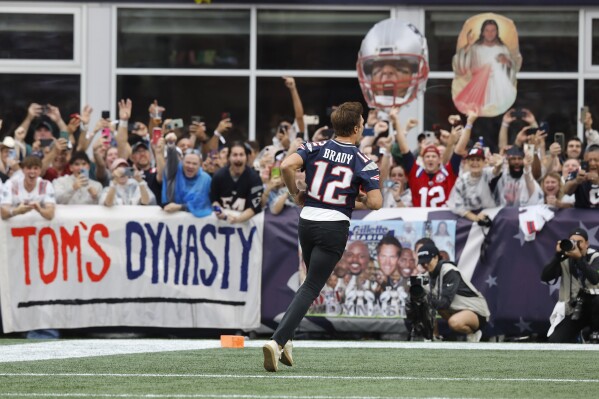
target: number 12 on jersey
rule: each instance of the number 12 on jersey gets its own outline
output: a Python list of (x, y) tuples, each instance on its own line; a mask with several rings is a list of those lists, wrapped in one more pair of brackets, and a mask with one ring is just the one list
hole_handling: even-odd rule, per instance
[(321, 160), (313, 163), (316, 168), (308, 193), (311, 198), (327, 204), (336, 205), (347, 205), (347, 195), (339, 194), (339, 189), (346, 189), (350, 187), (353, 175), (353, 171), (350, 167), (339, 165), (335, 165)]

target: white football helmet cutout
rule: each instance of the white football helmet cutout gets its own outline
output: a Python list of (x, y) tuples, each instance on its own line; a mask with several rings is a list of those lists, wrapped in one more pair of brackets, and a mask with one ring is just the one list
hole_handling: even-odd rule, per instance
[(405, 105), (415, 99), (419, 92), (424, 91), (428, 77), (429, 68), (428, 63), (428, 48), (426, 39), (415, 26), (402, 20), (392, 19), (387, 19), (378, 23), (371, 28), (364, 38), (358, 55), (357, 68), (359, 82), (365, 99), (369, 107), (379, 109), (388, 112), (392, 107)]

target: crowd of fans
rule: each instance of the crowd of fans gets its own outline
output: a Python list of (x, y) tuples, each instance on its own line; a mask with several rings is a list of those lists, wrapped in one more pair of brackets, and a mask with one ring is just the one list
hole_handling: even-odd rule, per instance
[[(286, 207), (295, 206), (281, 180), (279, 164), (286, 155), (294, 151), (306, 137), (303, 106), (293, 77), (283, 77), (290, 92), (295, 118), (278, 124), (271, 144), (261, 149), (256, 142), (230, 142), (226, 139), (233, 123), (226, 114), (212, 133), (200, 116), (194, 116), (186, 128), (181, 121), (161, 118), (168, 112), (156, 101), (148, 106), (148, 121), (131, 116), (132, 103), (129, 99), (118, 102), (118, 120), (112, 120), (104, 113), (91, 126), (93, 111), (88, 105), (65, 121), (58, 106), (31, 103), (26, 117), (14, 132), (6, 135), (0, 145), (0, 174), (3, 184), (3, 218), (57, 204), (138, 205), (159, 205), (167, 212), (190, 212), (199, 218), (215, 212), (219, 218), (235, 223), (244, 222), (266, 207), (275, 216)], [(449, 115), (447, 130), (440, 128), (418, 134), (418, 148), (410, 148), (408, 137), (418, 125), (417, 120), (400, 121), (398, 108), (393, 110), (385, 117), (373, 110), (368, 115), (360, 149), (379, 165), (385, 207), (448, 207), (458, 215), (473, 221), (482, 221), (488, 216), (479, 210), (499, 206), (522, 206), (542, 204), (557, 208), (575, 207), (592, 208), (597, 206), (593, 189), (599, 182), (599, 135), (592, 127), (592, 116), (587, 112), (584, 121), (586, 147), (576, 136), (561, 144), (557, 140), (547, 145), (548, 133), (540, 127), (533, 113), (526, 109), (510, 110), (505, 113), (498, 135), (499, 151), (494, 153), (480, 141), (470, 135), (477, 118), (476, 112), (470, 112), (464, 119), (459, 115)], [(329, 140), (334, 133), (326, 125), (317, 128), (310, 141)], [(521, 127), (512, 143), (508, 143), (508, 130), (513, 124)], [(15, 195), (25, 180), (24, 194)], [(36, 194), (29, 190), (35, 182)], [(14, 209), (7, 207), (12, 200)]]

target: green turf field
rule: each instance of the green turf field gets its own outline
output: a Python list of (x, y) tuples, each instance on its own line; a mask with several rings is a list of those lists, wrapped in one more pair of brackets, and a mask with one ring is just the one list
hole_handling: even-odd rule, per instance
[[(263, 371), (261, 341), (243, 349), (209, 349), (27, 361), (0, 362), (0, 397), (163, 398), (375, 398), (436, 397), (487, 398), (599, 398), (599, 351), (495, 350), (434, 349), (371, 348), (316, 348), (300, 347), (300, 341), (294, 350), (295, 366), (291, 368), (281, 365), (278, 374)], [(31, 341), (2, 340), (0, 351), (16, 344), (32, 347)], [(354, 341), (346, 344), (353, 347), (361, 344)], [(111, 340), (105, 340), (106, 346), (110, 348)]]

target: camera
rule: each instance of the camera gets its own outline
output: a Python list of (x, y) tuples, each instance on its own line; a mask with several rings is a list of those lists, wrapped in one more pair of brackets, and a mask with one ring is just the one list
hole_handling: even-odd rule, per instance
[(571, 300), (570, 304), (573, 308), (573, 312), (571, 316), (571, 320), (575, 321), (580, 320), (582, 313), (584, 303), (584, 299), (581, 295), (580, 291), (575, 299)]
[(562, 252), (567, 252), (573, 250), (576, 246), (576, 241), (574, 240), (566, 239), (559, 241), (559, 247)]
[(198, 123), (202, 123), (204, 122), (204, 118), (203, 116), (195, 115), (193, 116), (191, 116), (191, 123), (189, 124)]
[(490, 228), (492, 225), (492, 220), (487, 216), (486, 216), (482, 219), (477, 221), (477, 224), (482, 227), (485, 227)]
[(396, 184), (393, 180), (385, 180), (384, 183), (384, 187), (390, 189), (394, 188)]
[(170, 130), (173, 130), (177, 128), (182, 128), (184, 125), (183, 120), (180, 118), (176, 119), (174, 119), (169, 122), (166, 127)]
[(511, 112), (511, 116), (515, 118), (520, 118), (520, 119), (524, 117), (525, 116), (525, 112), (520, 108), (517, 108), (517, 109)]
[(416, 276), (410, 276), (409, 299), (406, 305), (406, 316), (412, 325), (409, 335), (408, 340), (411, 340), (415, 335), (423, 337), (425, 339), (432, 340), (434, 328), (434, 310), (429, 302), (428, 293), (424, 286), (429, 285), (429, 277), (426, 275), (418, 275)]
[(580, 169), (585, 171), (586, 172), (590, 171), (589, 170), (589, 165), (588, 161), (581, 161), (580, 165)]

